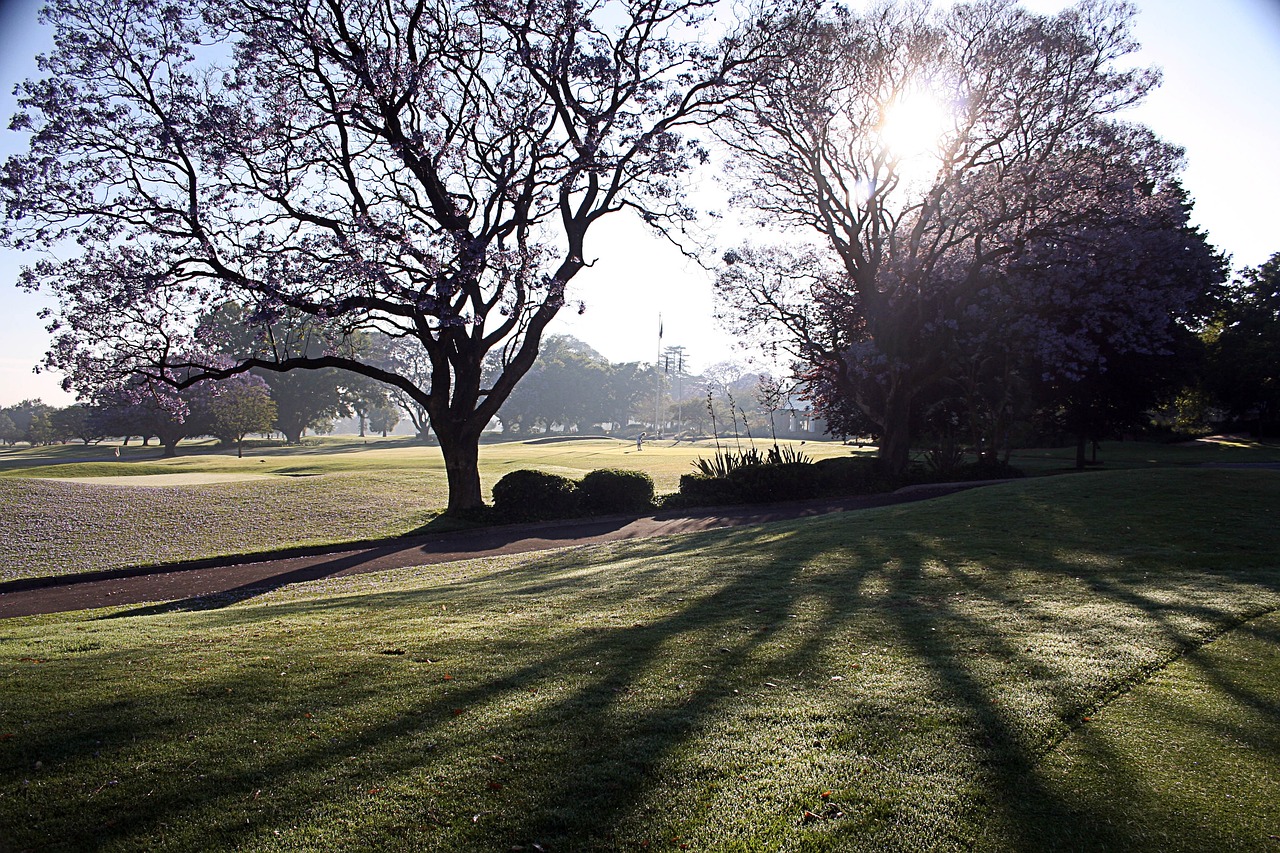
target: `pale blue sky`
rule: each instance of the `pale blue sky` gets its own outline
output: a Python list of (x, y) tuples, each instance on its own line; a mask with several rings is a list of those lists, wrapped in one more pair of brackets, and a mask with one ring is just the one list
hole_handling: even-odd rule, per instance
[[(1258, 265), (1280, 249), (1280, 45), (1280, 0), (1142, 0), (1135, 33), (1144, 47), (1139, 61), (1163, 68), (1164, 85), (1130, 115), (1187, 150), (1186, 185), (1196, 203), (1194, 219), (1238, 267)], [(607, 223), (589, 237), (588, 254), (599, 257), (597, 265), (574, 279), (572, 297), (587, 304), (586, 314), (566, 317), (560, 328), (585, 340), (614, 361), (653, 359), (657, 349), (657, 314), (664, 313), (665, 343), (687, 346), (696, 371), (717, 360), (736, 358), (732, 341), (713, 327), (710, 279), (671, 248), (628, 223)], [(38, 313), (43, 301), (14, 287), (21, 258), (0, 249), (0, 407), (33, 396), (61, 406), (73, 400), (58, 388), (58, 377), (31, 373), (49, 343)], [(14, 110), (13, 85), (34, 72), (33, 55), (48, 48), (48, 37), (34, 21), (39, 0), (0, 0), (0, 110), (5, 128)], [(0, 158), (22, 149), (22, 136), (0, 129)], [(1054, 11), (1068, 4), (1057, 0), (1023, 0), (1034, 11)]]

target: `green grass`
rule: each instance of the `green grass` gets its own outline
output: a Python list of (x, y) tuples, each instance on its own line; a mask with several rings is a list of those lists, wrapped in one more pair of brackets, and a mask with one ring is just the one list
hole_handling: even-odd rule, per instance
[[(107, 448), (74, 446), (3, 451), (0, 459), (0, 580), (82, 573), (89, 571), (405, 535), (434, 522), (447, 504), (447, 483), (439, 449), (396, 440), (371, 443), (327, 441), (300, 448), (266, 448), (243, 459), (223, 453), (194, 453), (167, 460), (157, 459), (157, 449), (127, 448), (125, 462), (71, 462), (87, 453), (110, 454)], [(611, 467), (646, 470), (654, 478), (659, 492), (676, 491), (680, 474), (692, 472), (692, 460), (715, 447), (652, 443), (637, 453), (633, 444), (609, 439), (550, 443), (509, 442), (481, 446), (481, 477), (486, 490), (511, 469), (534, 467), (579, 478), (593, 469)], [(278, 478), (212, 484), (156, 487), (57, 482), (57, 478), (187, 473), (280, 474)], [(814, 457), (849, 454), (852, 449), (832, 442), (806, 444)]]
[(1017, 817), (1037, 824), (1057, 845), (1125, 849), (1139, 842), (1152, 849), (1178, 849), (1193, 841), (1204, 850), (1275, 849), (1280, 841), (1280, 669), (1280, 612), (1257, 618), (1211, 644), (1197, 648), (1093, 716), (1043, 761), (1037, 775), (1046, 796), (1025, 802)]
[[(1102, 469), (1148, 469), (1175, 466), (1190, 466), (1219, 463), (1280, 463), (1280, 443), (1273, 440), (1260, 441), (1233, 437), (1172, 444), (1129, 441), (1125, 442), (1111, 441), (1101, 443), (1097, 461)], [(1075, 447), (1019, 450), (1014, 453), (1011, 463), (1031, 474), (1074, 469)], [(1088, 450), (1087, 457), (1092, 459), (1092, 451)]]
[[(324, 438), (302, 447), (261, 447), (242, 460), (232, 452), (215, 452), (210, 443), (195, 444), (176, 459), (160, 459), (158, 448), (127, 447), (122, 462), (109, 461), (111, 448), (74, 446), (0, 450), (0, 580), (83, 573), (89, 571), (398, 536), (442, 525), (438, 517), (447, 503), (447, 487), (440, 449), (416, 444), (406, 439), (370, 440)], [(632, 442), (603, 439), (554, 442), (506, 442), (481, 445), (481, 482), (487, 493), (504, 474), (519, 468), (536, 468), (578, 478), (597, 468), (643, 469), (654, 478), (658, 493), (676, 492), (680, 475), (691, 472), (694, 459), (714, 453), (713, 443), (650, 442), (638, 453)], [(1128, 443), (1107, 444), (1102, 452), (1110, 470), (1194, 465), (1208, 461), (1280, 461), (1280, 446), (1267, 444), (1174, 446)], [(240, 482), (177, 486), (119, 485), (56, 482), (58, 478), (184, 474), (274, 474), (280, 477)], [(1070, 464), (1070, 451), (1028, 451), (1013, 460), (1033, 472), (1056, 471)], [(836, 442), (807, 442), (802, 449), (814, 459), (873, 452), (874, 448), (851, 448)]]
[[(1127, 471), (1022, 481), (933, 501), (816, 520), (359, 576), (283, 589), (225, 608), (183, 613), (167, 605), (3, 621), (0, 634), (0, 835), (13, 849), (476, 850), (706, 850), (729, 851), (1199, 849), (1271, 850), (1280, 810), (1276, 779), (1276, 607), (1280, 607), (1279, 478), (1273, 471)], [(1158, 773), (1147, 745), (1196, 741), (1195, 749), (1164, 748)], [(1236, 809), (1227, 797), (1248, 786), (1248, 799)]]

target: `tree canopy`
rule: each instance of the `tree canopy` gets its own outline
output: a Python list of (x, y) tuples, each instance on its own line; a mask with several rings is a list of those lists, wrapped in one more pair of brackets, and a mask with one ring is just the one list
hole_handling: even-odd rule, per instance
[[(479, 433), (534, 361), (544, 330), (565, 303), (565, 285), (591, 261), (586, 240), (592, 223), (628, 208), (654, 223), (684, 217), (685, 175), (706, 153), (691, 131), (717, 117), (732, 93), (727, 83), (770, 47), (769, 26), (731, 28), (714, 44), (698, 38), (713, 5), (703, 0), (593, 0), (589, 2), (478, 0), (202, 0), (184, 5), (155, 0), (52, 0), (41, 15), (54, 31), (55, 49), (38, 63), (43, 77), (21, 84), (15, 128), (30, 132), (30, 151), (7, 160), (3, 175), (6, 244), (19, 248), (83, 247), (71, 259), (38, 261), (23, 273), (24, 285), (54, 294), (56, 339), (46, 361), (76, 388), (100, 387), (136, 374), (179, 387), (249, 371), (342, 368), (393, 386), (427, 412), (446, 457), (452, 510), (481, 503), (476, 457)], [(279, 347), (268, 353), (232, 359), (203, 342), (193, 321), (229, 301), (245, 307), (247, 324), (266, 329), (285, 312), (302, 313), (325, 327), (330, 344), (322, 354)], [(426, 382), (361, 357), (349, 343), (370, 330), (414, 343), (430, 363)], [(486, 354), (498, 352), (501, 369), (481, 379)]]
[(925, 415), (928, 390), (982, 374), (1007, 391), (1010, 373), (998, 366), (1019, 348), (1031, 348), (1040, 373), (1067, 381), (1102, 368), (1107, 354), (1159, 350), (1221, 269), (1201, 235), (1187, 226), (1187, 204), (1176, 179), (1181, 153), (1146, 130), (1115, 119), (1159, 81), (1153, 70), (1127, 68), (1123, 61), (1137, 48), (1130, 35), (1133, 8), (1119, 2), (1086, 2), (1051, 16), (1034, 15), (1005, 0), (979, 0), (936, 12), (917, 5), (881, 5), (861, 14), (841, 9), (785, 31), (788, 59), (771, 68), (744, 107), (717, 128), (722, 139), (736, 152), (740, 202), (754, 210), (761, 228), (791, 227), (771, 243), (755, 240), (725, 253), (717, 284), (741, 333), (767, 335), (796, 357), (819, 392), (856, 407), (880, 436), (882, 464), (893, 473), (904, 470), (915, 425)]

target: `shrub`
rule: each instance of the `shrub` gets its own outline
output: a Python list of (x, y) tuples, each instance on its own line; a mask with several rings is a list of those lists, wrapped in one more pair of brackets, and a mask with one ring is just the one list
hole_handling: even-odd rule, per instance
[(868, 494), (887, 490), (891, 484), (877, 472), (874, 459), (865, 456), (828, 458), (820, 460), (813, 465), (819, 491), (823, 494), (839, 496)]
[(617, 469), (602, 469), (589, 472), (578, 484), (579, 493), (582, 506), (586, 511), (594, 513), (610, 513), (640, 511), (652, 508), (654, 500), (654, 484), (652, 478), (645, 472)]
[(578, 487), (576, 482), (564, 476), (536, 470), (520, 469), (506, 474), (493, 486), (494, 510), (503, 519), (515, 521), (540, 520), (570, 516), (576, 512), (578, 505)]
[(813, 460), (809, 456), (792, 445), (781, 445), (774, 444), (768, 451), (766, 461), (773, 464), (781, 464), (800, 463), (811, 464)]
[(799, 462), (777, 464), (769, 463), (741, 467), (731, 471), (727, 479), (732, 484), (739, 499), (748, 503), (764, 503), (811, 498), (818, 494), (818, 481), (812, 464)]
[(732, 471), (742, 467), (762, 464), (766, 461), (764, 455), (753, 447), (739, 452), (725, 449), (717, 450), (715, 456), (710, 459), (700, 457), (692, 463), (699, 473), (708, 477), (719, 478), (727, 477)]
[(701, 506), (740, 502), (735, 485), (726, 478), (709, 476), (702, 473), (681, 475), (679, 489), (679, 500), (664, 501), (664, 506)]

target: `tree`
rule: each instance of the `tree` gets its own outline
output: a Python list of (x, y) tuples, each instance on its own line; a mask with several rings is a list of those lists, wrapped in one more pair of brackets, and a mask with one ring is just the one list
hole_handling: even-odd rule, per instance
[(16, 425), (6, 412), (0, 410), (0, 443), (12, 445), (21, 439), (21, 434)]
[(950, 370), (948, 330), (990, 279), (1034, 241), (1044, 244), (1100, 219), (1098, 196), (1117, 195), (1137, 172), (1158, 173), (1177, 153), (1143, 132), (1113, 123), (1111, 116), (1138, 101), (1159, 80), (1155, 71), (1122, 69), (1119, 62), (1136, 49), (1129, 33), (1133, 9), (1119, 2), (1087, 2), (1053, 16), (1031, 15), (1006, 0), (983, 0), (932, 13), (920, 6), (881, 5), (862, 15), (842, 10), (780, 33), (788, 59), (773, 66), (719, 134), (736, 153), (743, 188), (738, 198), (755, 208), (763, 225), (802, 227), (815, 236), (815, 245), (744, 246), (726, 253), (718, 284), (741, 331), (773, 329), (777, 342), (809, 369), (810, 377), (859, 407), (880, 437), (880, 463), (893, 474), (907, 467), (914, 423), (921, 417), (922, 395)]
[(276, 418), (272, 426), (283, 434), (287, 443), (298, 444), (307, 430), (328, 432), (333, 420), (352, 414), (344, 386), (345, 372), (334, 368), (285, 372), (255, 371), (255, 375), (263, 380), (276, 407)]
[[(365, 430), (372, 413), (379, 411), (382, 424), (386, 422), (387, 410), (394, 410), (395, 423), (399, 420), (399, 408), (392, 403), (386, 386), (374, 380), (355, 374), (348, 374), (343, 381), (343, 401), (348, 410), (354, 414), (358, 421), (358, 432), (360, 437), (365, 437)], [(394, 423), (389, 429), (394, 429)]]
[[(24, 272), (24, 285), (56, 295), (59, 335), (45, 363), (65, 373), (72, 388), (137, 373), (181, 387), (251, 371), (342, 368), (394, 386), (427, 411), (445, 457), (451, 511), (481, 505), (477, 458), (480, 433), (534, 361), (545, 329), (565, 303), (565, 286), (589, 262), (586, 235), (598, 219), (628, 208), (653, 223), (682, 220), (686, 173), (706, 155), (689, 133), (721, 113), (741, 70), (772, 45), (771, 27), (748, 21), (712, 46), (692, 41), (712, 9), (705, 0), (527, 0), (353, 0), (343, 3), (302, 0), (167, 2), (160, 0), (53, 0), (42, 15), (55, 29), (55, 50), (41, 61), (44, 78), (21, 84), (16, 129), (30, 131), (30, 151), (5, 163), (3, 185), (10, 247), (38, 249), (79, 240), (85, 251), (70, 260), (39, 262)], [(284, 351), (235, 359), (222, 358), (193, 334), (192, 319), (229, 300), (247, 307), (249, 324), (266, 329), (285, 309), (312, 317), (336, 344), (320, 355)], [(345, 344), (372, 330), (411, 342), (425, 352), (432, 372), (426, 385), (361, 357)], [(482, 383), (484, 357), (498, 351), (501, 370)]]
[(401, 411), (394, 403), (384, 399), (383, 401), (375, 404), (368, 410), (368, 423), (370, 429), (380, 433), (384, 438), (395, 429), (400, 420)]
[(1234, 282), (1229, 297), (1223, 301), (1223, 308), (1206, 331), (1208, 350), (1207, 386), (1219, 402), (1233, 418), (1253, 420), (1258, 435), (1265, 435), (1280, 422), (1280, 252), (1259, 267), (1243, 270)]
[(278, 413), (269, 388), (261, 378), (253, 375), (238, 375), (219, 382), (211, 390), (208, 406), (211, 418), (211, 430), (217, 435), (227, 435), (235, 441), (238, 458), (243, 457), (243, 438), (250, 433), (263, 433), (273, 429)]
[(13, 441), (25, 441), (34, 445), (52, 440), (48, 435), (47, 417), (52, 407), (38, 399), (28, 399), (3, 410), (14, 426)]
[(572, 336), (554, 335), (547, 338), (532, 368), (499, 411), (504, 429), (516, 433), (539, 426), (548, 431), (555, 425), (579, 428), (608, 419), (607, 382), (612, 369), (606, 359), (593, 349)]
[(93, 395), (98, 404), (99, 429), (105, 434), (118, 434), (122, 435), (141, 434), (145, 444), (148, 436), (157, 436), (167, 458), (177, 457), (179, 443), (186, 438), (209, 434), (213, 429), (209, 404), (214, 382), (203, 382), (178, 392), (168, 384), (151, 382), (141, 377), (133, 377), (126, 381), (96, 390)]
[(1050, 242), (1029, 247), (1008, 269), (1017, 317), (999, 329), (1006, 346), (1020, 344), (1032, 363), (1027, 373), (1077, 439), (1077, 468), (1084, 468), (1086, 442), (1147, 421), (1147, 411), (1190, 382), (1199, 347), (1190, 327), (1201, 327), (1218, 304), (1227, 274), (1226, 260), (1209, 245), (1203, 233), (1188, 224), (1190, 205), (1176, 182), (1161, 179), (1154, 190), (1138, 185), (1131, 194), (1112, 199), (1111, 217)]
[(99, 427), (99, 423), (94, 416), (96, 408), (81, 404), (73, 404), (50, 413), (50, 422), (58, 438), (63, 441), (73, 438), (78, 438), (86, 445), (101, 441), (107, 435)]

